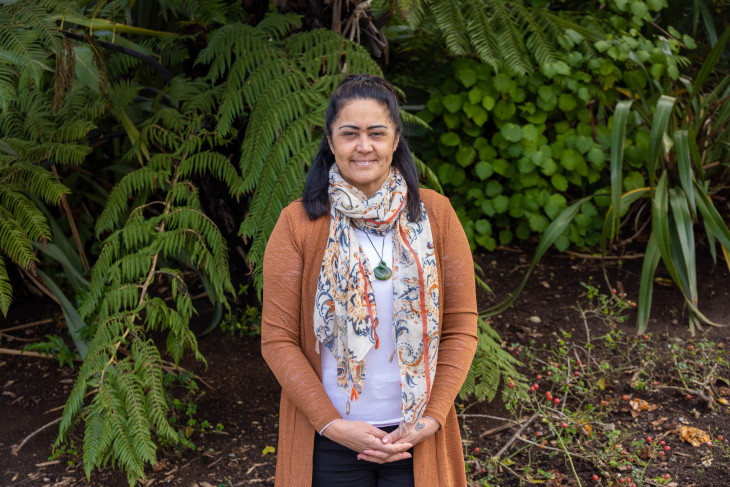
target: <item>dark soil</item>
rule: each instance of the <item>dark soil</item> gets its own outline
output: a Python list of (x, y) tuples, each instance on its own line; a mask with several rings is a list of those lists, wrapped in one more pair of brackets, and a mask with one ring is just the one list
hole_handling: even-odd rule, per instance
[[(190, 438), (198, 448), (177, 453), (171, 446), (158, 450), (158, 471), (148, 468), (148, 485), (211, 486), (274, 485), (276, 454), (261, 454), (266, 446), (277, 446), (280, 386), (261, 357), (258, 337), (231, 337), (218, 329), (199, 340), (200, 350), (207, 359), (207, 367), (187, 357), (180, 365), (199, 374), (215, 391), (200, 384), (206, 394), (197, 401), (196, 419), (225, 426), (222, 432), (197, 432)], [(58, 426), (54, 425), (32, 437), (15, 457), (10, 454), (11, 446), (19, 444), (27, 435), (60, 416), (61, 410), (50, 411), (64, 404), (79, 368), (60, 367), (54, 360), (0, 354), (0, 407), (3, 413), (0, 425), (0, 486), (30, 485), (51, 486), (91, 485), (109, 487), (128, 485), (123, 473), (109, 469), (94, 471), (88, 484), (81, 463), (82, 432), (80, 428), (73, 435), (79, 455), (67, 453), (58, 458), (59, 463), (38, 467), (51, 457)], [(514, 306), (492, 320), (495, 328), (508, 343), (526, 343), (522, 328), (530, 316), (541, 317), (539, 344), (548, 342), (561, 330), (572, 331), (579, 338), (585, 329), (573, 307), (584, 290), (580, 283), (591, 281), (606, 288), (600, 260), (575, 258), (553, 252), (541, 261)], [(518, 284), (527, 269), (533, 248), (503, 249), (477, 257), (496, 296), (479, 291), (480, 310), (505, 298)], [(730, 483), (728, 460), (717, 455), (711, 467), (703, 469), (700, 463), (705, 449), (692, 447), (674, 438), (672, 450), (680, 454), (667, 470), (682, 487), (727, 487)], [(721, 260), (714, 267), (708, 255), (700, 254), (698, 265), (701, 310), (714, 322), (730, 324), (730, 302), (727, 267)], [(650, 332), (689, 338), (682, 295), (675, 287), (655, 285)], [(673, 393), (667, 392), (644, 398), (663, 406), (662, 416), (670, 416), (668, 425), (683, 416), (691, 425), (730, 436), (730, 416), (711, 414), (700, 401), (689, 406)], [(45, 299), (17, 295), (7, 319), (0, 321), (0, 329), (58, 315), (58, 306)], [(479, 434), (501, 424), (497, 420), (470, 419), (465, 422), (473, 447), (495, 452), (515, 433), (511, 429), (479, 439)], [(614, 286), (623, 288), (630, 299), (637, 301), (641, 259), (626, 259), (621, 266), (610, 264), (607, 271)], [(41, 339), (45, 334), (66, 334), (53, 323), (9, 333), (24, 340)], [(507, 417), (499, 392), (496, 401), (471, 406), (468, 413)], [(709, 338), (730, 348), (730, 328), (705, 328)], [(545, 470), (557, 469), (566, 475), (563, 485), (569, 485), (570, 468), (557, 456), (551, 465), (544, 459), (537, 466)], [(583, 486), (593, 485), (591, 467), (577, 460), (576, 467)], [(209, 324), (210, 314), (201, 304), (201, 315), (190, 324), (194, 332), (200, 332)], [(20, 349), (26, 342), (11, 341), (4, 335), (0, 347)], [(632, 422), (630, 413), (619, 411), (610, 421)], [(621, 326), (630, 333), (634, 330), (635, 316)], [(520, 485), (516, 479), (505, 474), (505, 486)], [(590, 323), (594, 334), (604, 333), (599, 323)], [(633, 393), (626, 384), (626, 389), (611, 391), (617, 395)], [(694, 406), (701, 416), (696, 419), (689, 412)], [(660, 266), (656, 277), (669, 278)]]

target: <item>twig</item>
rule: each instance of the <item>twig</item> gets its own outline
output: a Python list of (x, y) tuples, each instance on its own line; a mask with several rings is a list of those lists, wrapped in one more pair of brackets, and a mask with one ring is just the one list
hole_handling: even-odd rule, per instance
[(43, 324), (54, 322), (55, 320), (51, 318), (42, 320), (29, 323), (22, 325), (15, 326), (0, 330), (0, 333), (2, 333), (19, 330)]
[(24, 275), (28, 277), (38, 289), (49, 297), (60, 306), (60, 302), (56, 296), (41, 283), (36, 279), (28, 272), (24, 269), (20, 268)]
[(509, 423), (496, 427), (481, 433), (478, 437), (480, 439), (497, 432), (507, 429), (516, 424), (521, 424), (527, 421), (528, 418), (524, 417), (518, 422), (510, 420), (506, 420), (510, 422)]
[(213, 466), (218, 463), (225, 458), (227, 458), (224, 456), (219, 457), (219, 458), (208, 465), (207, 464), (207, 468), (211, 468)]
[(708, 408), (713, 409), (715, 402), (713, 398), (706, 395), (703, 392), (689, 388), (678, 387), (674, 386), (657, 386), (658, 389), (667, 389), (678, 390), (690, 394), (697, 395), (708, 403)]
[[(544, 446), (522, 437), (518, 437), (519, 440), (538, 447), (543, 449), (564, 453), (566, 452), (564, 450), (558, 449), (552, 447)], [(570, 453), (568, 454), (588, 461), (592, 461), (591, 459), (585, 456), (575, 453)]]
[[(39, 353), (30, 351), (25, 351), (14, 349), (0, 348), (0, 354), (17, 355), (21, 355), (31, 357), (43, 358), (52, 359), (56, 359), (51, 355), (43, 355)], [(78, 361), (83, 361), (83, 359), (77, 358), (72, 359)]]
[(62, 418), (61, 416), (55, 420), (47, 424), (36, 430), (26, 437), (17, 447), (13, 446), (11, 450), (12, 455), (16, 456), (21, 448), (34, 436), (38, 433), (51, 426), (59, 422)]
[(634, 259), (643, 258), (645, 254), (637, 254), (618, 256), (604, 256), (589, 254), (580, 253), (568, 250), (566, 250), (565, 253), (571, 256), (587, 259), (620, 260)]
[(526, 427), (535, 419), (539, 416), (539, 413), (536, 413), (524, 423), (512, 437), (500, 450), (497, 454), (492, 457), (492, 460), (497, 461), (502, 454), (510, 447), (519, 436)]

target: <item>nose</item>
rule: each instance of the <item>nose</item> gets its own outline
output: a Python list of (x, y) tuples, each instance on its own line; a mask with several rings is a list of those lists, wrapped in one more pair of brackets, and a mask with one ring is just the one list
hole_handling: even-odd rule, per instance
[(372, 144), (367, 133), (360, 134), (360, 137), (357, 146), (357, 151), (363, 153), (368, 153), (372, 151)]

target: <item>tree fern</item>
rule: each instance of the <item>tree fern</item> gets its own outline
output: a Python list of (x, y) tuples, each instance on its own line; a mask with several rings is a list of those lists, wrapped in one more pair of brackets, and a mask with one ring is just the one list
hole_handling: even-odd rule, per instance
[[(217, 227), (201, 210), (196, 188), (190, 179), (196, 175), (209, 174), (226, 182), (234, 194), (241, 185), (236, 170), (227, 159), (212, 149), (226, 142), (219, 133), (203, 128), (214, 115), (199, 112), (178, 93), (197, 93), (201, 85), (178, 77), (175, 83), (183, 110), (160, 108), (141, 125), (138, 138), (127, 157), (131, 159), (142, 146), (159, 148), (146, 165), (127, 174), (113, 190), (96, 227), (97, 237), (107, 233), (98, 261), (92, 269), (89, 294), (79, 312), (87, 322), (96, 322), (96, 332), (74, 388), (65, 408), (57, 443), (63, 442), (80, 414), (85, 417), (84, 467), (88, 476), (94, 468), (101, 468), (110, 457), (126, 472), (131, 486), (144, 475), (144, 464), (156, 462), (156, 446), (153, 434), (176, 442), (177, 434), (167, 422), (168, 405), (163, 395), (161, 353), (146, 335), (150, 330), (167, 331), (167, 351), (177, 364), (185, 351), (191, 349), (199, 360), (203, 359), (197, 350), (197, 342), (188, 325), (194, 309), (182, 268), (189, 266), (197, 270), (209, 284), (209, 294), (214, 302), (227, 306), (224, 293), (235, 293), (228, 272), (226, 245)], [(156, 279), (166, 280), (171, 287), (171, 307), (150, 287)], [(119, 356), (119, 347), (130, 347), (132, 356)], [(120, 85), (116, 91), (122, 102), (128, 89)], [(154, 215), (144, 210), (155, 205), (161, 210)], [(84, 407), (84, 398), (91, 387), (92, 398)], [(129, 207), (130, 196), (137, 201)]]
[[(582, 27), (584, 15), (580, 12), (562, 12), (561, 18), (553, 15), (545, 7), (529, 7), (521, 0), (509, 2), (502, 0), (414, 0), (406, 13), (406, 21), (415, 34), (425, 25), (436, 25), (443, 35), (447, 49), (454, 56), (474, 56), (482, 62), (489, 65), (496, 71), (506, 70), (513, 75), (524, 75), (532, 71), (534, 67), (553, 64), (561, 60), (568, 51), (559, 40), (559, 36), (565, 36), (565, 30), (570, 28), (585, 34), (590, 33), (593, 41), (598, 40), (605, 28), (598, 20), (590, 19), (599, 26)], [(591, 49), (590, 43), (584, 40), (585, 46), (581, 46), (581, 50)]]
[(291, 15), (270, 15), (255, 27), (243, 24), (229, 24), (215, 31), (210, 37), (208, 47), (201, 52), (197, 63), (210, 63), (209, 78), (212, 83), (224, 78), (216, 129), (226, 135), (234, 128), (234, 124), (245, 112), (249, 113), (240, 158), (241, 179), (240, 192), (251, 195), (248, 214), (240, 229), (244, 237), (254, 239), (248, 256), (254, 269), (255, 282), (260, 289), (262, 271), (260, 267), (266, 243), (281, 211), (300, 192), (306, 168), (315, 154), (322, 136), (321, 128), (330, 94), (348, 72), (382, 73), (377, 65), (363, 48), (330, 31), (318, 30), (284, 36), (301, 25), (300, 17)]

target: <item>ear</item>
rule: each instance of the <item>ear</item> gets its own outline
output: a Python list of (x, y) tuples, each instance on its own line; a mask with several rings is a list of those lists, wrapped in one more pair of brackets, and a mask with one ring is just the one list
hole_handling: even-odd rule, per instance
[(331, 149), (332, 154), (336, 154), (335, 153), (333, 142), (330, 136), (327, 136), (327, 140), (329, 145), (330, 151)]
[(396, 133), (393, 148), (393, 153), (396, 151), (399, 143), (400, 138), (400, 134), (398, 133)]

